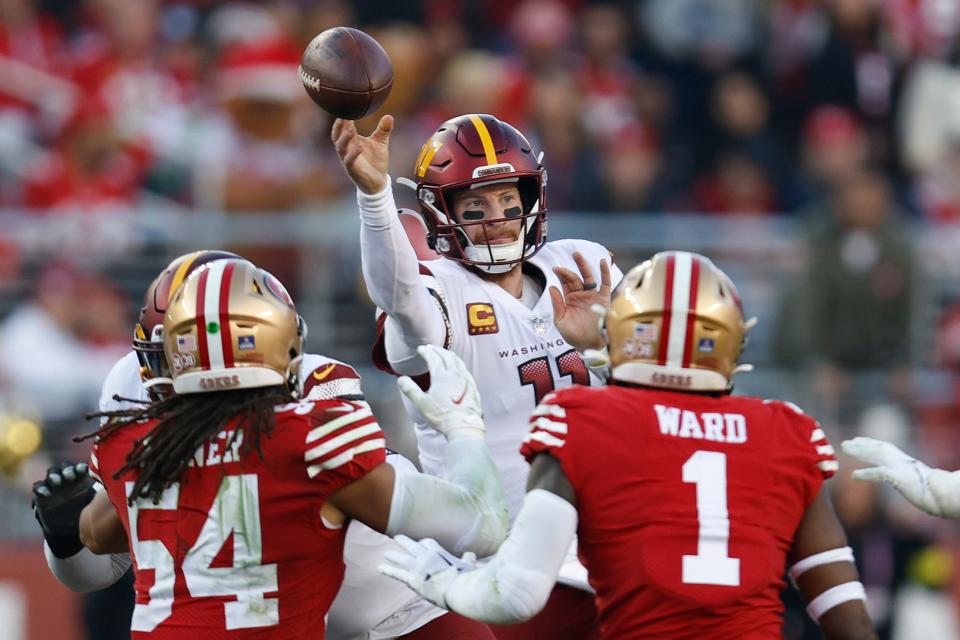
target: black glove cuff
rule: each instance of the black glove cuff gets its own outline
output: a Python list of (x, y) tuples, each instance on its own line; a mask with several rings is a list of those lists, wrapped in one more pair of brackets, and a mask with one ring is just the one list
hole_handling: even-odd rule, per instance
[(84, 547), (78, 535), (57, 535), (44, 532), (44, 536), (47, 544), (54, 556), (60, 559), (70, 558), (80, 552)]

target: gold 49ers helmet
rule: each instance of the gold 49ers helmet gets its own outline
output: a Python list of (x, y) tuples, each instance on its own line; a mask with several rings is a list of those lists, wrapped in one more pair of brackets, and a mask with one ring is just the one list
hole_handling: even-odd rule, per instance
[(688, 252), (663, 252), (630, 270), (616, 288), (604, 323), (610, 358), (612, 379), (628, 383), (693, 391), (728, 391), (735, 371), (750, 369), (749, 365), (737, 365), (749, 329), (757, 322), (754, 318), (745, 320), (741, 299), (732, 281), (706, 257)]
[(297, 388), (296, 374), (302, 354), (303, 325), (285, 288), (274, 276), (245, 260), (231, 259), (211, 262), (192, 273), (174, 296), (164, 320), (164, 339), (165, 353), (171, 369), (174, 390), (179, 394), (283, 385), (292, 390)]
[[(415, 189), (421, 213), (427, 226), (430, 247), (445, 257), (474, 266), (490, 273), (507, 272), (516, 264), (532, 257), (546, 243), (546, 203), (545, 198), (546, 172), (532, 146), (518, 130), (493, 116), (485, 114), (467, 114), (445, 121), (423, 146), (415, 165), (415, 182), (400, 178), (399, 182)], [(456, 191), (499, 183), (516, 183), (523, 208), (512, 218), (521, 221), (521, 232), (514, 242), (500, 244), (472, 243), (463, 229), (469, 226), (480, 226), (486, 237), (487, 225), (504, 222), (486, 220), (458, 221), (453, 217), (451, 194)]]
[(187, 277), (200, 266), (216, 260), (241, 257), (233, 253), (220, 250), (200, 250), (182, 255), (175, 259), (155, 278), (146, 291), (138, 322), (134, 329), (133, 348), (139, 360), (141, 376), (146, 386), (151, 389), (156, 383), (169, 384), (170, 372), (164, 353), (163, 336), (163, 321), (169, 304), (174, 294)]

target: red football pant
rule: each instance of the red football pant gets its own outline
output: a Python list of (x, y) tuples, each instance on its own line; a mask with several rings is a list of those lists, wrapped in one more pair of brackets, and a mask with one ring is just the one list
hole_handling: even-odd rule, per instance
[(431, 621), (427, 624), (403, 636), (399, 640), (497, 640), (488, 626), (453, 612), (449, 612)]
[(489, 625), (497, 640), (599, 640), (599, 620), (594, 596), (589, 592), (564, 585), (558, 584), (554, 588), (543, 610), (528, 621), (514, 625)]

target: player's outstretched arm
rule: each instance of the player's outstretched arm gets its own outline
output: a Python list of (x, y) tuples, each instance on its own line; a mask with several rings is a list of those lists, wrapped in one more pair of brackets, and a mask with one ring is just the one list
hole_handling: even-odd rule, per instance
[(490, 562), (478, 568), (471, 557), (456, 558), (430, 539), (417, 542), (404, 536), (396, 538), (405, 551), (386, 553), (387, 564), (380, 566), (381, 572), (405, 583), (430, 602), (479, 621), (496, 624), (511, 624), (529, 619), (542, 610), (554, 586), (577, 526), (577, 514), (573, 489), (556, 458), (544, 452), (534, 459), (528, 483), (528, 492), (510, 534)]
[(929, 514), (945, 518), (960, 519), (960, 471), (949, 472), (944, 470), (932, 468), (903, 452), (892, 443), (865, 437), (858, 437), (840, 443), (845, 453), (873, 466), (869, 468), (855, 470), (852, 477), (862, 480), (889, 484), (904, 496), (908, 501)]
[(431, 345), (418, 347), (418, 353), (429, 365), (431, 385), (428, 391), (422, 391), (407, 377), (400, 378), (398, 384), (434, 427), (447, 438), (445, 479), (417, 473), (396, 473), (390, 465), (382, 464), (365, 476), (340, 490), (330, 498), (330, 503), (344, 513), (387, 535), (405, 534), (417, 538), (432, 537), (459, 554), (468, 551), (487, 556), (495, 551), (506, 536), (508, 521), (501, 480), (484, 441), (485, 426), (480, 416), (480, 400), (475, 383), (461, 360), (450, 351)]
[(120, 554), (104, 556), (95, 555), (80, 542), (79, 522), (81, 510), (94, 499), (95, 485), (86, 463), (73, 464), (68, 462), (49, 468), (44, 479), (34, 484), (34, 512), (44, 534), (44, 554), (51, 572), (63, 585), (76, 592), (87, 592), (106, 588), (118, 580), (130, 566), (129, 554)]
[(827, 490), (824, 486), (806, 511), (794, 538), (794, 545), (789, 555), (790, 566), (788, 574), (807, 602), (807, 612), (820, 626), (823, 637), (827, 640), (876, 640), (877, 636), (865, 607), (866, 596), (855, 566), (853, 552), (847, 544), (846, 536), (833, 510)]
[(399, 364), (401, 372), (416, 375), (426, 371), (425, 365), (417, 356), (414, 349), (420, 344), (443, 344), (446, 336), (446, 324), (440, 310), (427, 290), (421, 278), (417, 256), (401, 224), (387, 172), (389, 138), (394, 124), (391, 116), (384, 116), (373, 133), (366, 137), (359, 135), (353, 122), (339, 119), (334, 123), (332, 135), (337, 152), (346, 171), (358, 188), (357, 196), (361, 222), (361, 263), (367, 290), (373, 302), (387, 314), (388, 354), (392, 362)]

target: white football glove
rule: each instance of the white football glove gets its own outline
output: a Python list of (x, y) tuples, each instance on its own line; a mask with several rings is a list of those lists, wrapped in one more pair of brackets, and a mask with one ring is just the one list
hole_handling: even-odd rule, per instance
[(891, 443), (866, 437), (858, 437), (841, 443), (842, 451), (875, 467), (855, 470), (852, 477), (861, 480), (886, 483), (892, 486), (910, 502), (920, 509), (932, 515), (960, 520), (960, 472), (949, 472), (939, 469), (932, 469), (922, 462), (906, 454)]
[(404, 551), (387, 551), (384, 557), (387, 562), (378, 566), (378, 570), (383, 574), (406, 584), (425, 599), (438, 607), (447, 608), (445, 595), (453, 581), (461, 572), (474, 570), (476, 566), (476, 555), (470, 552), (465, 553), (462, 558), (458, 558), (429, 537), (418, 542), (404, 535), (397, 535), (394, 539)]
[(401, 376), (397, 383), (400, 391), (411, 401), (432, 427), (449, 439), (453, 433), (470, 433), (482, 436), (485, 431), (479, 394), (474, 379), (461, 359), (452, 351), (433, 345), (420, 345), (416, 352), (427, 362), (430, 379), (429, 389), (425, 392), (409, 377)]

